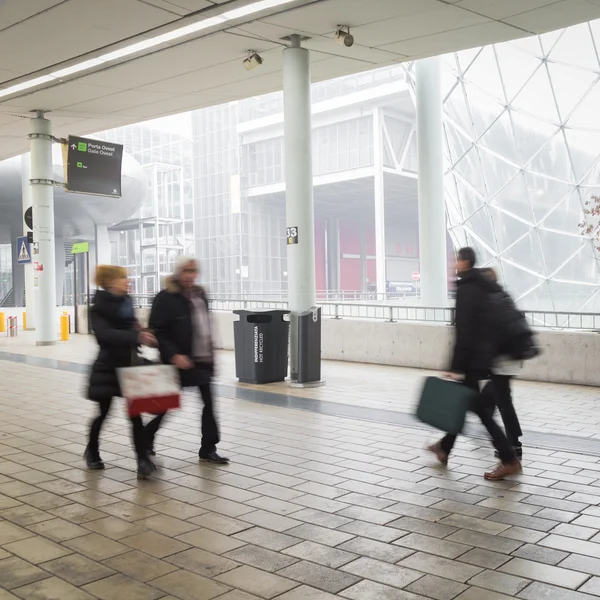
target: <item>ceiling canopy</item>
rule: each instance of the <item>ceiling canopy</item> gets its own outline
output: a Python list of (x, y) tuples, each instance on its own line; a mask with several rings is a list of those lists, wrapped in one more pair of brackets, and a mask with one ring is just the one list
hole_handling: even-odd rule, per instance
[[(307, 38), (303, 45), (311, 50), (313, 82), (386, 65), (540, 33), (600, 17), (600, 0), (102, 0), (0, 0), (0, 160), (27, 150), (28, 119), (36, 109), (47, 111), (56, 136), (82, 135), (179, 112), (222, 103), (281, 89), (282, 51), (285, 37), (295, 33)], [(339, 26), (348, 26), (356, 41), (350, 49), (337, 43), (334, 35)], [(258, 52), (265, 62), (259, 67), (248, 72), (241, 63), (250, 50)]]

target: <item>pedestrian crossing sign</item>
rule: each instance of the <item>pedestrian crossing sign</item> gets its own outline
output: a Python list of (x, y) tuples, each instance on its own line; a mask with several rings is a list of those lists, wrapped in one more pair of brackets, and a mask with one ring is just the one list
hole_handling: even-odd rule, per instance
[(17, 238), (16, 242), (17, 262), (19, 264), (29, 264), (32, 262), (31, 255), (31, 250), (30, 245), (28, 241), (27, 236), (22, 236)]

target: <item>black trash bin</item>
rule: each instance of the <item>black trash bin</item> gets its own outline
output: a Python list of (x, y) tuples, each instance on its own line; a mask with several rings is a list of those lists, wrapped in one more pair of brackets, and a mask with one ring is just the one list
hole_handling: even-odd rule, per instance
[(321, 308), (317, 307), (312, 308), (298, 315), (298, 384), (317, 384), (321, 382)]
[(239, 316), (239, 320), (234, 322), (234, 337), (236, 372), (238, 380), (245, 383), (262, 384), (284, 381), (287, 375), (288, 363), (289, 317), (289, 311), (283, 310), (257, 309), (255, 310), (237, 310), (233, 313)]

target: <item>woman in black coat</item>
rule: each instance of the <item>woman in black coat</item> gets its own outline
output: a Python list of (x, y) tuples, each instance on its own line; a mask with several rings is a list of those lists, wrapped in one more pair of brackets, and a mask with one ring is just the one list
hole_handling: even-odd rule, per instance
[[(91, 311), (91, 325), (99, 346), (99, 354), (92, 367), (89, 385), (88, 397), (98, 403), (100, 413), (90, 424), (89, 439), (85, 454), (85, 458), (88, 468), (95, 470), (105, 469), (99, 453), (99, 437), (102, 426), (110, 410), (113, 398), (122, 396), (116, 369), (132, 366), (137, 356), (138, 345), (156, 346), (157, 342), (153, 335), (142, 330), (136, 318), (132, 301), (128, 294), (128, 283), (126, 271), (122, 267), (110, 266), (98, 266), (95, 282), (100, 289), (96, 293)], [(148, 449), (141, 416), (131, 417), (133, 439), (138, 461), (138, 478), (146, 478), (155, 468), (148, 455)]]

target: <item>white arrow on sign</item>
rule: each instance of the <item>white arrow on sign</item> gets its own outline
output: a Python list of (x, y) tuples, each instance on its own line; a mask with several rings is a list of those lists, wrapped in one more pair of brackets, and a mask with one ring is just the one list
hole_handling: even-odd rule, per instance
[(74, 144), (71, 145), (72, 150), (74, 150), (78, 147)]

